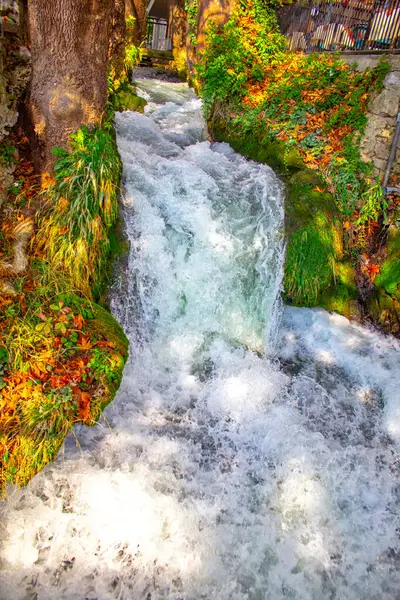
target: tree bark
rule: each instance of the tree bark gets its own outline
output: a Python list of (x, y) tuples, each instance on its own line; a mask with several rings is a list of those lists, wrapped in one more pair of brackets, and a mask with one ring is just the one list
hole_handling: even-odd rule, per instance
[(171, 41), (172, 39), (172, 50), (175, 63), (180, 74), (185, 75), (187, 70), (188, 44), (188, 30), (187, 15), (185, 7), (185, 0), (169, 0), (168, 5), (168, 19)]
[(236, 4), (236, 0), (198, 0), (198, 20), (196, 52), (203, 51), (205, 44), (205, 34), (208, 25), (211, 19), (217, 26), (222, 27), (228, 20)]
[(146, 37), (147, 21), (147, 0), (126, 0), (125, 5), (125, 10), (126, 18), (133, 16), (135, 20), (133, 31), (132, 39), (128, 40), (138, 46), (144, 41)]
[(101, 119), (107, 97), (107, 75), (109, 44), (112, 28), (113, 2), (107, 0), (30, 0), (28, 6), (28, 14), (31, 44), (33, 75), (31, 89), (31, 114), (40, 150), (41, 167), (45, 169), (51, 167), (54, 160), (51, 154), (51, 147), (66, 147), (70, 133), (76, 131), (82, 124), (97, 125)]
[(115, 78), (121, 79), (125, 73), (125, 63), (124, 65), (125, 55), (126, 25), (125, 18), (125, 0), (114, 0), (114, 3), (112, 19), (112, 34), (109, 47), (109, 59), (114, 71)]

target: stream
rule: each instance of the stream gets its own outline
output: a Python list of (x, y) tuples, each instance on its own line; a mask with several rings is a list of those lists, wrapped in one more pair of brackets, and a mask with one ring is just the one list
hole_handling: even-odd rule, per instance
[(226, 144), (209, 143), (200, 100), (184, 85), (148, 79), (137, 82), (142, 95), (149, 100), (145, 115), (128, 112), (116, 114), (118, 144), (124, 167), (122, 209), (130, 251), (118, 270), (112, 290), (112, 309), (130, 339), (130, 355), (120, 390), (99, 425), (90, 429), (80, 426), (69, 436), (59, 457), (22, 490), (13, 490), (1, 509), (0, 594), (1, 600), (283, 600), (395, 600), (400, 598), (400, 347), (398, 341), (324, 310), (284, 307), (280, 301), (284, 256), (284, 186), (269, 167), (243, 159)]

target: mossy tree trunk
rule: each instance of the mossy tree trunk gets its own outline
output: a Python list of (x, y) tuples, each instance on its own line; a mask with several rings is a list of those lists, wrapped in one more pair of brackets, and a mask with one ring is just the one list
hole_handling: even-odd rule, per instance
[(125, 0), (125, 13), (127, 18), (133, 16), (135, 19), (135, 23), (133, 32), (133, 36), (132, 40), (128, 40), (138, 46), (144, 41), (146, 36), (147, 18), (147, 0)]
[(28, 14), (31, 44), (33, 75), (32, 79), (30, 108), (40, 153), (39, 157), (40, 167), (44, 170), (50, 167), (54, 161), (51, 154), (51, 147), (66, 147), (70, 133), (77, 130), (82, 124), (97, 125), (101, 119), (107, 98), (107, 75), (109, 44), (111, 37), (114, 3), (108, 0), (41, 0), (29, 0)]

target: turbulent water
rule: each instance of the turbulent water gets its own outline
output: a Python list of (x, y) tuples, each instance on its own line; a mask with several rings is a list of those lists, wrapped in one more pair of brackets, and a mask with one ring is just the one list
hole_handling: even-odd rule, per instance
[(146, 600), (318, 600), (395, 599), (400, 597), (399, 515), (400, 511), (400, 349), (395, 341), (321, 310), (282, 308), (279, 302), (283, 257), (283, 188), (270, 168), (243, 159), (224, 144), (209, 144), (199, 102), (183, 85), (143, 81), (140, 87), (150, 100), (146, 115), (122, 113), (117, 116), (118, 143), (124, 166), (123, 214), (131, 250), (113, 290), (113, 309), (131, 339), (131, 355), (119, 393), (102, 424), (92, 429), (77, 428), (78, 448), (71, 435), (61, 456), (22, 491), (12, 491), (2, 510), (0, 597), (5, 600), (29, 599)]

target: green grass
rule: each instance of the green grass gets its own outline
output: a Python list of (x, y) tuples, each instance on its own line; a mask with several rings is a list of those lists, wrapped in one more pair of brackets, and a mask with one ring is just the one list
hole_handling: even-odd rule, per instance
[(37, 241), (44, 250), (49, 269), (56, 274), (62, 273), (67, 279), (71, 288), (79, 291), (88, 297), (97, 296), (101, 287), (103, 270), (108, 257), (110, 248), (108, 234), (117, 217), (118, 207), (118, 197), (121, 167), (113, 130), (109, 127), (99, 128), (91, 131), (85, 125), (75, 134), (71, 135), (71, 142), (69, 151), (58, 149), (54, 151), (58, 157), (55, 167), (55, 180), (43, 193), (45, 200), (45, 207), (39, 227)]

